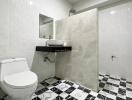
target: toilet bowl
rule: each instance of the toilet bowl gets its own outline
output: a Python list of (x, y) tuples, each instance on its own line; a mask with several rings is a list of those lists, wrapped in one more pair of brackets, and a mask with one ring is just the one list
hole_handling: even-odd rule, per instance
[(31, 97), (32, 95), (35, 91), (37, 87), (38, 80), (37, 76), (34, 72), (30, 71), (27, 65), (26, 60), (25, 58), (18, 58), (14, 59), (10, 59), (2, 61), (1, 60), (0, 67), (0, 79), (1, 87), (3, 90), (8, 96), (7, 100), (31, 100)]

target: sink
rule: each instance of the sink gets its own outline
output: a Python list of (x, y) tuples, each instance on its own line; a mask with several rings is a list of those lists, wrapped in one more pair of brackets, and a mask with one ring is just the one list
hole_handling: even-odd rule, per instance
[(60, 40), (47, 40), (46, 42), (46, 46), (64, 46), (64, 41)]

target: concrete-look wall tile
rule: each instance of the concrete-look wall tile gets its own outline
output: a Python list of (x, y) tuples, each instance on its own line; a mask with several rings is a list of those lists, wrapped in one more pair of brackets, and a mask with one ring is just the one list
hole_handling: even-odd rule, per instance
[(66, 79), (68, 79), (84, 85), (96, 91), (97, 91), (98, 83), (98, 41), (98, 34), (97, 36), (98, 30), (97, 19), (98, 15), (97, 13), (97, 9), (94, 9), (83, 13), (72, 16), (66, 19), (62, 20), (56, 22), (56, 39), (59, 39), (64, 40), (68, 42), (68, 45), (71, 45), (73, 49), (71, 52), (59, 53), (57, 53), (56, 70), (56, 76)]

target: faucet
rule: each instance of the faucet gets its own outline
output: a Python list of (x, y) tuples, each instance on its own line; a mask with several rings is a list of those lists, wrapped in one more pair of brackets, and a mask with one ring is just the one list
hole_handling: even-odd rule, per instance
[[(51, 39), (51, 35), (49, 35), (48, 37), (49, 41)], [(46, 46), (48, 46), (47, 40), (46, 42)]]

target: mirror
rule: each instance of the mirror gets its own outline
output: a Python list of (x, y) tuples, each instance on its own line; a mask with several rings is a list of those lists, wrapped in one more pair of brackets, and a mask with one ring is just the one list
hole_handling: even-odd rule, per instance
[(49, 39), (53, 39), (53, 18), (40, 14), (39, 15), (39, 37), (42, 38)]

